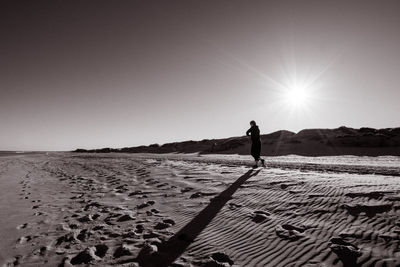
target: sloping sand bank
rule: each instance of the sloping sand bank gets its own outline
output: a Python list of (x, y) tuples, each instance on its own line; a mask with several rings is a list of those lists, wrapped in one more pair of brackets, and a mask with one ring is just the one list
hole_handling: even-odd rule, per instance
[(388, 172), (381, 171), (374, 175), (369, 167), (342, 168), (340, 166), (325, 168), (321, 165), (308, 165), (270, 162), (269, 168), (252, 170), (243, 163), (250, 165), (251, 161), (207, 157), (199, 157), (195, 155), (89, 154), (56, 153), (0, 157), (1, 206), (1, 242), (0, 259), (5, 266), (68, 266), (92, 264), (96, 266), (301, 266), (400, 266), (400, 178), (395, 166)]

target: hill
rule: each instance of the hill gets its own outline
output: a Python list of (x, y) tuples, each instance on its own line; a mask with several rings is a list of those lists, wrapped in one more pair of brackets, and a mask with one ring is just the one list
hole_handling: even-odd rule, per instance
[[(334, 129), (306, 129), (296, 133), (284, 130), (279, 131), (268, 134), (261, 135), (262, 147), (262, 155), (271, 156), (277, 156), (293, 154), (307, 156), (351, 155), (366, 156), (376, 156), (387, 155), (400, 156), (400, 128), (386, 128), (382, 129), (364, 128), (356, 129), (342, 126)], [(143, 146), (119, 148), (107, 148), (88, 150), (82, 149), (78, 149), (73, 152), (83, 152), (106, 153), (112, 152), (135, 153), (193, 153), (197, 152), (205, 154), (249, 154), (251, 143), (247, 136), (240, 136), (221, 139), (206, 139), (199, 141), (190, 141), (167, 143), (162, 145), (154, 144), (147, 146)]]

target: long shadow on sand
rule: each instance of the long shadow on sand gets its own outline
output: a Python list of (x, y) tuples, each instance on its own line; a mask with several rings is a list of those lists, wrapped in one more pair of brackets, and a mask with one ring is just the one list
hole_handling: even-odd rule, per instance
[(167, 241), (160, 245), (158, 252), (149, 256), (142, 250), (139, 254), (135, 261), (139, 262), (141, 266), (148, 267), (162, 267), (171, 265), (180, 255), (182, 255), (187, 248), (215, 217), (222, 208), (231, 198), (238, 188), (246, 182), (250, 178), (257, 175), (260, 170), (257, 171), (249, 170), (226, 189), (217, 196), (211, 200), (210, 204), (206, 207), (193, 219), (185, 226)]

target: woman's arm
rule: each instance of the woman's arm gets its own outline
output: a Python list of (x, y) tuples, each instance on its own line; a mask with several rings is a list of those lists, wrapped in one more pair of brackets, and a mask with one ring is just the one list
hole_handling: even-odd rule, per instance
[(250, 136), (250, 135), (252, 128), (250, 128), (250, 129), (246, 131), (246, 136)]

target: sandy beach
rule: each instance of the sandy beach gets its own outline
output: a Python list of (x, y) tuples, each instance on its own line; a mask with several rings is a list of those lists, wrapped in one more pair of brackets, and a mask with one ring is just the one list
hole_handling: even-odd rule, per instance
[(191, 267), (400, 267), (400, 50), (400, 0), (328, 1), (251, 1), (233, 0), (211, 1), (5, 1), (0, 10), (1, 41), (0, 46), (0, 126), (0, 267), (72, 267), (76, 266)]
[(400, 266), (400, 224), (399, 220), (400, 198), (400, 182), (397, 169), (392, 167), (391, 172), (384, 175), (371, 174), (372, 165), (357, 167), (367, 170), (364, 174), (335, 171), (332, 166), (317, 164), (318, 168), (307, 167), (301, 171), (299, 165), (289, 161), (284, 164), (267, 160), (269, 167), (254, 170), (248, 167), (250, 160), (245, 157), (225, 156), (119, 154), (90, 154), (52, 153), (0, 157), (1, 201), (1, 248), (0, 259), (4, 266), (64, 266), (79, 265), (110, 266), (371, 266)]

